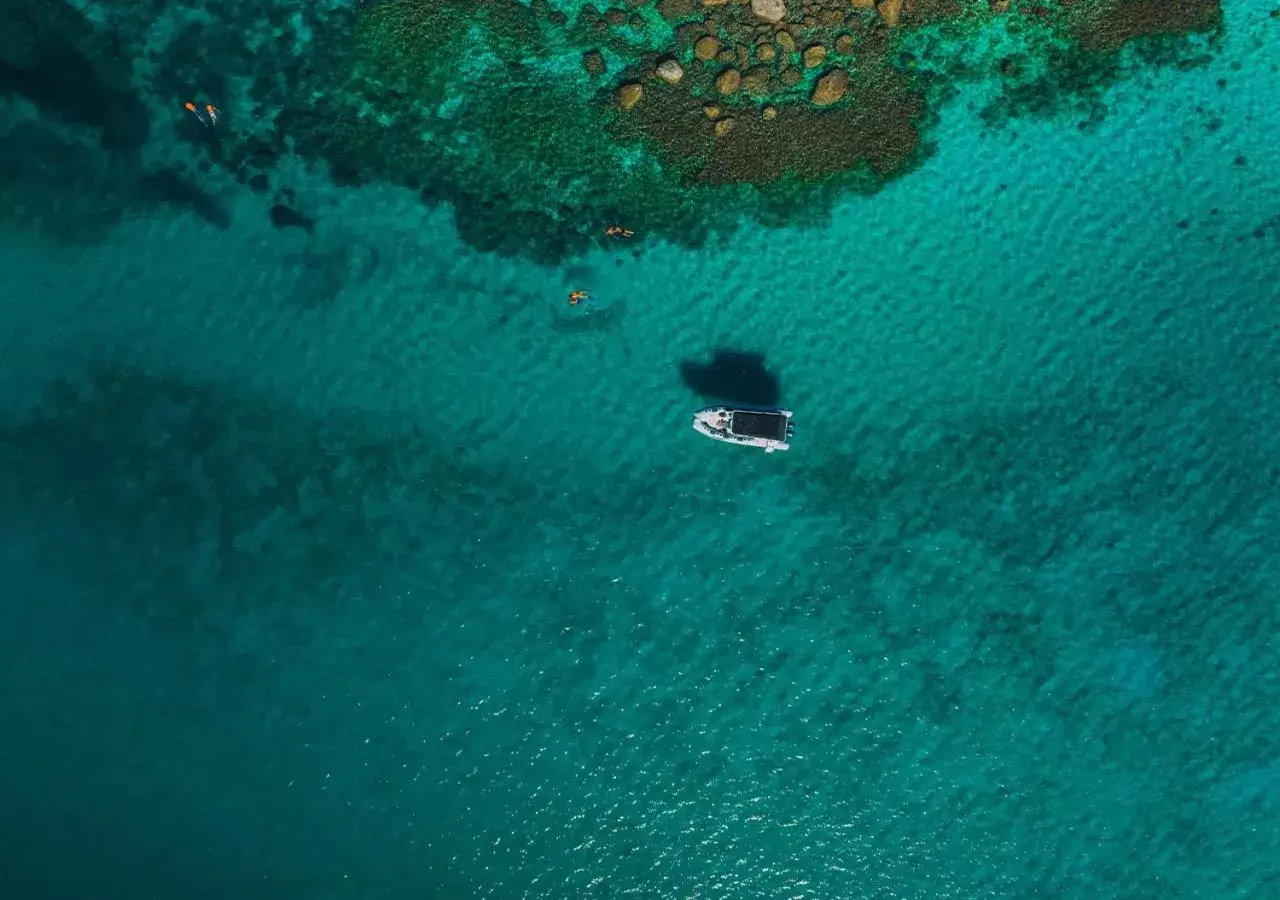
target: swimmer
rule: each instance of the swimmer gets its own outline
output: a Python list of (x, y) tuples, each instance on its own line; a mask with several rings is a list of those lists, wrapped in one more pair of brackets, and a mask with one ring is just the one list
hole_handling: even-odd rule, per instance
[(635, 233), (631, 230), (618, 225), (610, 225), (604, 231), (605, 235), (617, 239), (630, 239)]
[(217, 127), (218, 110), (212, 104), (205, 104), (202, 109), (192, 102), (186, 102), (183, 107), (195, 116), (201, 123), (210, 128)]
[(580, 304), (589, 304), (591, 299), (587, 291), (581, 290), (574, 290), (569, 295), (568, 300), (569, 306), (576, 306)]

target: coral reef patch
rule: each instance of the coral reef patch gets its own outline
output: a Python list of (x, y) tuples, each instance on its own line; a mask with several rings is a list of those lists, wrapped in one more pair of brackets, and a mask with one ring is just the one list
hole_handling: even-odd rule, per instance
[[(1140, 64), (1193, 62), (1211, 52), (1223, 24), (1219, 0), (596, 0), (368, 0), (352, 7), (294, 9), (266, 3), (213, 23), (176, 22), (165, 41), (157, 41), (148, 16), (163, 14), (157, 4), (109, 5), (108, 25), (93, 24), (66, 3), (20, 0), (6, 7), (0, 43), (0, 87), (96, 133), (109, 152), (131, 155), (145, 142), (157, 104), (172, 109), (195, 89), (221, 102), (227, 126), (213, 136), (190, 120), (175, 126), (195, 154), (192, 168), (219, 166), (260, 193), (279, 190), (276, 161), (288, 153), (324, 162), (338, 183), (393, 182), (419, 190), (425, 203), (451, 203), (463, 239), (478, 249), (557, 262), (602, 240), (602, 223), (622, 221), (642, 235), (695, 245), (727, 233), (743, 218), (772, 222), (820, 222), (836, 197), (850, 190), (870, 191), (913, 170), (926, 157), (937, 112), (966, 80), (995, 80), (1002, 88), (982, 117), (996, 128), (1018, 116), (1100, 111), (1101, 90)], [(131, 84), (125, 59), (145, 59), (146, 82)]]

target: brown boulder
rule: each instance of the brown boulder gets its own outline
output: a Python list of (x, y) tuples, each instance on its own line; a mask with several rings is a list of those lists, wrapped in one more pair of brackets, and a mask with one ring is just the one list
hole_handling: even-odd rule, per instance
[(875, 0), (851, 0), (851, 5), (856, 8), (863, 9), (871, 9), (876, 5)]
[(721, 113), (721, 107), (714, 105), (707, 105), (703, 107), (703, 112), (708, 119), (716, 119)]
[(616, 102), (620, 109), (625, 110), (629, 110), (639, 102), (643, 95), (643, 87), (638, 83), (634, 82), (630, 82), (620, 86), (617, 91), (616, 96)]
[(837, 36), (834, 45), (835, 52), (842, 55), (852, 55), (854, 46), (852, 36), (846, 33)]
[(718, 52), (715, 57), (716, 61), (726, 65), (734, 63), (737, 61), (737, 55), (731, 48), (725, 48)]
[(803, 66), (808, 69), (816, 68), (822, 65), (826, 58), (827, 52), (825, 47), (820, 44), (815, 44), (806, 48), (803, 53)]
[(780, 81), (786, 87), (793, 87), (802, 80), (802, 76), (799, 70), (793, 67), (786, 67), (780, 73)]
[(762, 43), (756, 47), (755, 54), (757, 59), (762, 62), (768, 62), (774, 59), (777, 54), (776, 48), (771, 43)]
[(796, 52), (797, 46), (793, 37), (788, 31), (781, 30), (777, 32), (775, 41), (780, 51), (785, 54), (791, 54)]
[(777, 117), (777, 109), (772, 106), (764, 106), (761, 111), (762, 118), (766, 120), (771, 120)]
[(604, 19), (611, 25), (615, 26), (624, 24), (627, 20), (627, 16), (624, 10), (616, 8), (610, 8), (604, 15)]
[(836, 102), (844, 96), (851, 81), (848, 72), (842, 69), (834, 69), (821, 76), (817, 81), (811, 96), (812, 103), (817, 106), (827, 106)]
[(786, 17), (787, 11), (784, 0), (751, 0), (751, 8), (754, 15), (762, 21), (772, 24), (780, 23)]
[(708, 35), (701, 38), (695, 43), (694, 50), (694, 54), (696, 58), (704, 62), (708, 61), (714, 58), (719, 51), (721, 46), (718, 40), (714, 37)]
[(726, 117), (715, 121), (714, 130), (717, 137), (723, 137), (731, 131), (735, 123), (733, 117)]
[(683, 77), (684, 73), (682, 68), (676, 60), (672, 58), (667, 58), (658, 63), (655, 74), (664, 81), (673, 85), (679, 83)]
[(742, 80), (741, 74), (735, 69), (730, 68), (721, 73), (717, 78), (715, 84), (718, 93), (723, 96), (727, 96), (736, 92), (740, 87)]
[(882, 20), (886, 26), (893, 27), (899, 23), (903, 0), (881, 0), (877, 5), (877, 10)]

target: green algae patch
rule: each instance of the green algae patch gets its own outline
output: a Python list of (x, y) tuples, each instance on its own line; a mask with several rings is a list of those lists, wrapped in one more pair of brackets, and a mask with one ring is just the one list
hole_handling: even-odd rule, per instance
[(1090, 3), (1081, 2), (1067, 7), (1073, 35), (1084, 50), (1115, 51), (1134, 41), (1215, 31), (1222, 25), (1222, 12), (1218, 0), (1094, 0)]
[(992, 17), (971, 16), (942, 22), (901, 35), (897, 47), (899, 66), (927, 77), (931, 104), (945, 102), (960, 82), (989, 82), (996, 87), (995, 95), (980, 112), (982, 120), (999, 129), (1021, 118), (1048, 118), (1090, 126), (1106, 115), (1105, 94), (1110, 87), (1150, 66), (1177, 66), (1185, 69), (1208, 61), (1222, 34), (1221, 12), (1214, 0), (1164, 4), (1156, 11), (1143, 3), (1118, 0), (1081, 0), (1053, 4), (1029, 0), (1025, 2), (992, 4), (999, 13)]
[(1059, 0), (840, 0), (626, 0), (562, 3), (545, 0), (382, 0), (363, 9), (354, 26), (340, 84), (310, 111), (293, 111), (287, 124), (300, 151), (329, 160), (340, 179), (386, 179), (420, 187), (426, 199), (452, 201), (462, 234), (478, 247), (554, 261), (588, 247), (608, 222), (619, 221), (643, 234), (695, 244), (747, 217), (779, 223), (820, 218), (845, 191), (869, 191), (918, 167), (929, 146), (926, 132), (959, 81), (988, 78), (1003, 85), (998, 99), (983, 116), (991, 123), (1062, 108), (1064, 97), (1091, 96), (1120, 76), (1123, 51), (1137, 45), (1167, 49), (1188, 33), (1211, 33), (1222, 26), (1217, 0)]
[(524, 255), (550, 263), (585, 249), (600, 234), (603, 211), (645, 230), (677, 229), (686, 234), (698, 233), (698, 211), (691, 207), (676, 175), (632, 147), (607, 139), (613, 106), (589, 102), (593, 89), (571, 46), (531, 35), (545, 55), (528, 59), (515, 51), (528, 49), (509, 34), (493, 35), (493, 22), (511, 21), (491, 14), (486, 26), (454, 5), (448, 10), (455, 28), (469, 38), (463, 50), (452, 48), (438, 30), (429, 29), (432, 53), (407, 56), (399, 41), (429, 39), (417, 30), (424, 20), (404, 15), (405, 10), (382, 7), (357, 24), (345, 85), (308, 110), (295, 110), (278, 124), (292, 135), (302, 151), (328, 160), (337, 179), (351, 183), (383, 178), (419, 188), (428, 202), (450, 201), (463, 237), (479, 249)]

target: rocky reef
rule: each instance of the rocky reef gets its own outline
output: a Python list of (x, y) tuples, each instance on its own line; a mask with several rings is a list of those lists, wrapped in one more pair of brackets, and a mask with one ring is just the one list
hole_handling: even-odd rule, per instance
[[(910, 172), (927, 151), (927, 128), (959, 80), (991, 77), (1006, 84), (1001, 103), (985, 114), (989, 122), (1060, 109), (1065, 98), (1089, 94), (1118, 75), (1121, 49), (1146, 40), (1214, 33), (1222, 23), (1217, 0), (634, 0), (581, 6), (572, 18), (546, 0), (525, 5), (515, 0), (383, 0), (362, 13), (350, 59), (352, 78), (332, 109), (342, 127), (329, 120), (310, 147), (342, 171), (403, 180), (456, 203), (460, 227), (477, 245), (553, 259), (584, 246), (607, 220), (621, 219), (637, 230), (691, 243), (728, 228), (740, 216), (786, 221), (819, 216), (843, 190), (869, 190)], [(973, 58), (979, 35), (999, 32), (1002, 55)]]
[[(0, 49), (0, 85), (100, 128), (105, 145), (140, 145), (158, 102), (171, 109), (196, 84), (222, 96), (227, 126), (213, 139), (190, 126), (180, 136), (198, 155), (193, 170), (216, 165), (260, 191), (277, 190), (275, 162), (288, 152), (323, 161), (342, 184), (384, 180), (416, 188), (427, 203), (449, 202), (465, 239), (478, 248), (556, 262), (600, 240), (603, 224), (619, 221), (640, 233), (693, 245), (730, 230), (744, 217), (771, 222), (821, 221), (835, 198), (850, 190), (870, 191), (913, 170), (928, 152), (930, 128), (938, 110), (965, 80), (995, 80), (1002, 88), (982, 117), (995, 128), (1017, 116), (1057, 114), (1090, 97), (1094, 116), (1102, 88), (1136, 65), (1203, 58), (1223, 24), (1218, 0), (610, 0), (366, 0), (353, 8), (307, 9), (299, 25), (294, 7), (254, 6), (253, 19), (175, 28), (167, 44), (157, 44), (143, 5), (110, 4), (109, 29), (93, 28), (67, 3), (18, 0)], [(80, 103), (32, 48), (51, 22), (88, 73), (80, 83), (103, 84), (109, 102)], [(93, 60), (99, 51), (108, 59), (142, 58), (153, 80), (129, 93), (111, 64)], [(235, 97), (233, 86), (248, 84), (248, 96)]]

